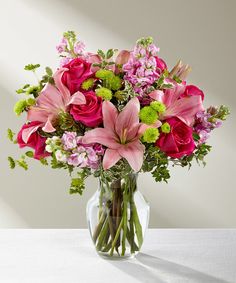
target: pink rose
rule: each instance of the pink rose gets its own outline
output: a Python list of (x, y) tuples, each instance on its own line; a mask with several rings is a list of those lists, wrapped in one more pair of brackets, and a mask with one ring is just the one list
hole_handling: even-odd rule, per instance
[(62, 77), (62, 83), (69, 89), (71, 94), (73, 94), (79, 90), (82, 83), (82, 82), (93, 75), (93, 73), (91, 69), (91, 63), (88, 62), (81, 58), (75, 58), (68, 63), (64, 65), (63, 66), (63, 67), (68, 69), (69, 70), (65, 71)]
[(171, 118), (166, 120), (170, 125), (171, 129), (170, 133), (166, 134), (165, 133), (161, 133), (160, 138), (157, 140), (156, 145), (157, 146), (164, 152), (169, 156), (173, 158), (180, 158), (184, 156), (185, 155), (189, 155), (193, 152), (195, 148), (195, 144), (192, 135), (193, 132), (191, 127), (187, 126), (187, 125), (177, 118)]
[(17, 142), (20, 148), (27, 147), (29, 147), (35, 150), (34, 154), (34, 158), (37, 159), (43, 158), (48, 156), (50, 155), (49, 153), (45, 151), (45, 149), (46, 143), (45, 145), (46, 138), (39, 135), (40, 134), (36, 131), (31, 134), (27, 142), (24, 141), (22, 136), (24, 131), (26, 131), (30, 128), (41, 124), (43, 123), (37, 121), (33, 121), (33, 122), (26, 124), (23, 125), (17, 136)]
[(86, 104), (80, 105), (72, 105), (70, 111), (70, 113), (76, 121), (78, 121), (89, 127), (95, 127), (102, 123), (103, 119), (102, 118), (102, 101), (101, 97), (96, 96), (96, 94), (92, 91), (88, 91), (90, 92), (84, 93), (86, 100)]
[(203, 102), (204, 99), (204, 94), (202, 90), (201, 90), (197, 87), (193, 85), (187, 85), (184, 92), (181, 96), (181, 97), (194, 96), (200, 95), (202, 99)]
[(164, 60), (156, 56), (155, 55), (156, 62), (156, 66), (159, 70), (163, 71), (168, 68), (167, 67), (167, 66)]

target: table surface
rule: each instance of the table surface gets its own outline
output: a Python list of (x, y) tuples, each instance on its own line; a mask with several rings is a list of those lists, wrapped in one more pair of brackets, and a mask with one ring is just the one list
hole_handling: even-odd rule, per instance
[(183, 283), (187, 282), (212, 283), (236, 282), (236, 229), (148, 229), (142, 251), (136, 258), (130, 260), (114, 261), (102, 259), (96, 253), (87, 230), (79, 229), (5, 229), (0, 231), (0, 283), (7, 283), (72, 283), (76, 282), (83, 283), (95, 282), (112, 283), (163, 282)]

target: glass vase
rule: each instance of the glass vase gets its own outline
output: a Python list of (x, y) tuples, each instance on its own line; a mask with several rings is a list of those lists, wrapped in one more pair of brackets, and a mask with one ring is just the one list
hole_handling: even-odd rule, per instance
[(121, 178), (113, 180), (104, 177), (100, 177), (99, 182), (99, 188), (88, 202), (87, 207), (87, 218), (89, 230), (94, 244), (99, 255), (103, 257), (107, 257), (111, 259), (118, 259), (129, 258), (137, 254), (140, 250), (143, 243), (145, 232), (148, 226), (149, 218), (149, 205), (144, 198), (142, 194), (138, 191), (137, 184), (137, 174), (129, 174)]

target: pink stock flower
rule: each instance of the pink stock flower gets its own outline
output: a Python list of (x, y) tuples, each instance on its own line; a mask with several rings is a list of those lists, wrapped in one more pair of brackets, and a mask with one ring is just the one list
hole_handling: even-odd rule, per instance
[(139, 123), (139, 115), (140, 106), (139, 102), (137, 98), (132, 98), (127, 104), (123, 110), (119, 113), (115, 106), (110, 102), (107, 101), (103, 102), (103, 120), (104, 128), (97, 128), (86, 132), (83, 138), (83, 143), (89, 144), (90, 143), (98, 143), (103, 145), (107, 147), (103, 160), (103, 167), (105, 170), (110, 168), (118, 162), (121, 158), (125, 158), (128, 162), (134, 171), (139, 171), (142, 165), (143, 161), (143, 156), (145, 148), (139, 139), (147, 127), (146, 125)]
[(160, 116), (160, 120), (164, 120), (173, 117), (177, 117), (189, 126), (192, 126), (194, 122), (196, 113), (200, 111), (204, 110), (202, 102), (202, 98), (201, 95), (181, 96), (185, 92), (186, 86), (182, 84), (176, 84), (175, 82), (173, 88), (165, 90), (165, 92), (160, 90), (156, 90), (150, 93), (149, 92), (149, 96), (155, 100), (162, 102), (166, 106), (166, 110), (163, 115)]
[(171, 132), (167, 134), (163, 133), (162, 132), (160, 136), (156, 143), (157, 146), (164, 152), (169, 156), (173, 158), (180, 158), (184, 156), (185, 155), (189, 155), (194, 151), (195, 147), (195, 145), (192, 134), (193, 134), (193, 129), (187, 125), (177, 118), (171, 118), (166, 120), (170, 125), (171, 129)]
[(56, 48), (58, 52), (58, 53), (62, 53), (63, 52), (66, 50), (67, 42), (66, 38), (63, 37), (61, 41), (56, 47)]
[[(67, 88), (61, 83), (61, 78), (66, 69), (62, 68), (57, 71), (54, 75), (55, 86), (48, 83), (44, 88), (39, 95), (36, 100), (36, 105), (29, 108), (27, 119), (30, 121), (37, 121), (41, 122), (40, 127), (42, 127), (43, 131), (50, 133), (55, 131), (54, 125), (57, 123), (57, 120), (60, 113), (68, 111), (68, 108), (70, 104), (76, 105), (85, 104), (86, 102), (85, 96), (80, 92), (75, 92), (72, 96)], [(30, 136), (30, 131), (26, 138), (26, 142)]]

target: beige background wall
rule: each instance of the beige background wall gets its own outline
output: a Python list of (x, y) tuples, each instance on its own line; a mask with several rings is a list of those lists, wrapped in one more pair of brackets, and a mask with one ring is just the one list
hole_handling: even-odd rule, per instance
[(172, 169), (172, 178), (168, 185), (155, 183), (149, 175), (140, 176), (139, 182), (140, 188), (151, 204), (151, 227), (236, 227), (235, 141), (236, 137), (235, 130), (236, 93), (235, 89), (235, 55), (236, 1), (219, 0), (177, 1), (130, 1), (118, 0), (80, 1), (76, 0), (62, 1), (7, 0), (1, 2), (0, 33), (1, 37), (0, 52), (0, 89), (1, 93), (0, 116), (0, 228), (14, 227), (59, 228), (86, 227), (85, 204), (97, 187), (97, 181), (91, 178), (87, 181), (87, 188), (83, 196), (70, 196), (67, 192), (69, 180), (65, 172), (42, 167), (36, 162), (31, 162), (29, 172), (18, 169), (11, 172), (6, 161), (8, 154), (18, 157), (21, 153), (16, 146), (9, 144), (5, 137), (6, 127), (18, 130), (24, 119), (16, 119), (11, 109), (18, 97), (13, 91), (33, 77), (22, 70), (26, 63), (40, 63), (44, 66), (48, 65), (55, 68), (58, 62), (55, 47), (63, 31), (70, 29), (77, 31), (90, 49), (94, 51), (98, 48), (106, 49), (111, 47), (124, 48), (131, 48), (138, 37), (152, 35), (161, 49), (161, 55), (171, 67), (179, 58), (192, 65), (193, 71), (189, 78), (191, 82), (200, 86), (206, 93), (205, 105), (223, 103), (231, 106), (232, 115), (222, 128), (212, 134), (210, 141), (214, 149), (207, 158), (208, 164), (205, 169), (194, 165), (191, 171), (180, 168)]

